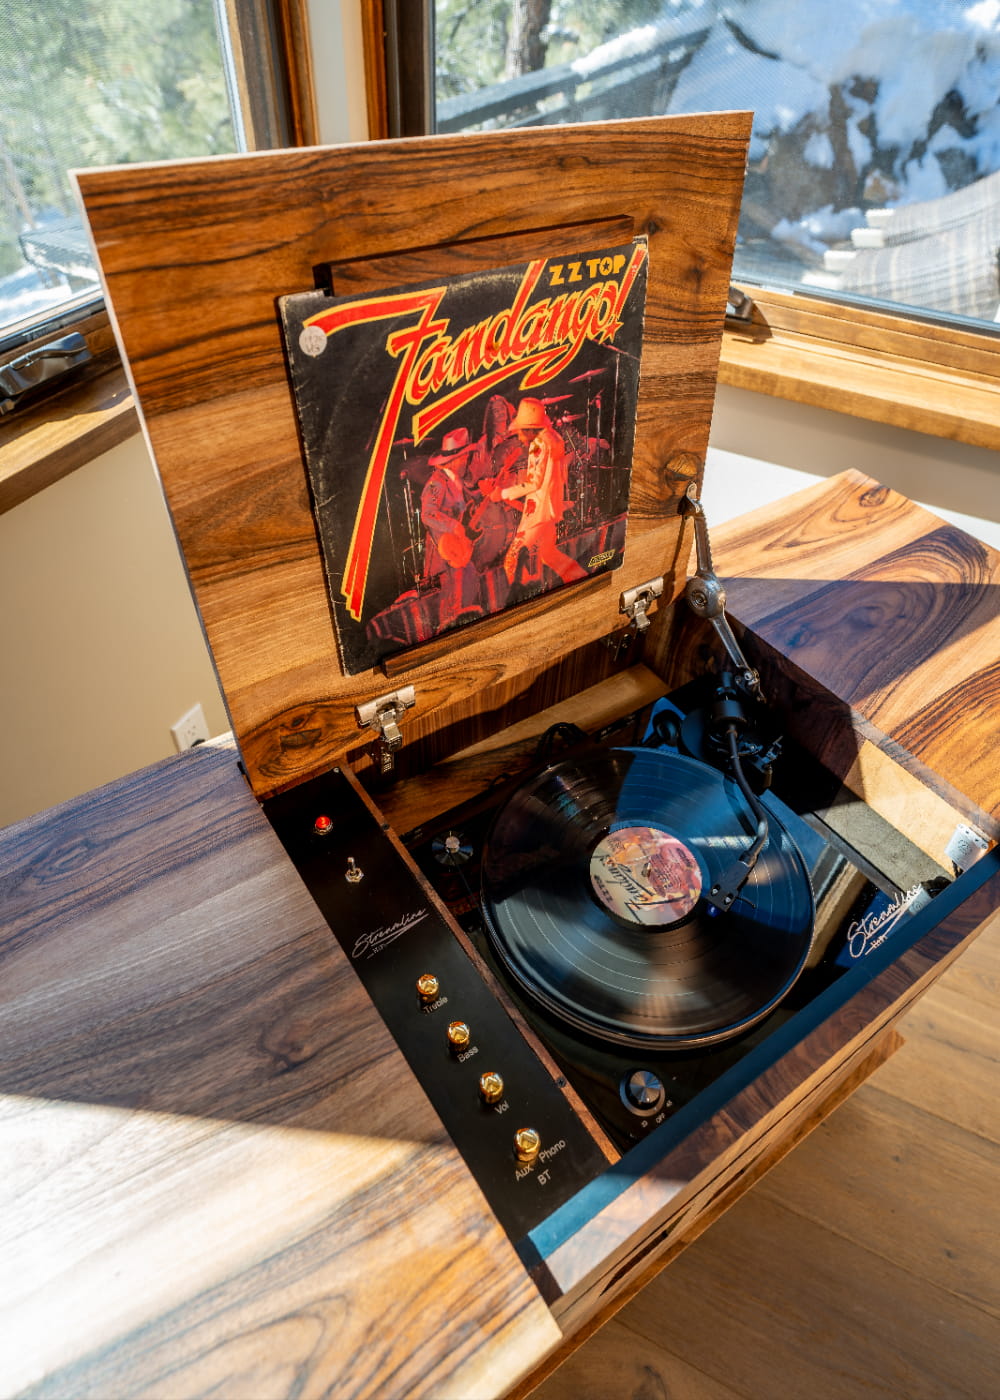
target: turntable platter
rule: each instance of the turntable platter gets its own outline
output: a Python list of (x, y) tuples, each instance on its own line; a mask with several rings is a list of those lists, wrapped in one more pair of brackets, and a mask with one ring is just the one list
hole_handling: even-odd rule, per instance
[(813, 938), (813, 898), (806, 867), (793, 841), (776, 817), (769, 815), (769, 840), (730, 912), (719, 914), (701, 897), (752, 841), (756, 825), (736, 785), (696, 759), (640, 748), (599, 750), (549, 767), (518, 789), (499, 812), (487, 841), (483, 864), (483, 904), (491, 946), (520, 987), (544, 1009), (585, 1034), (619, 1044), (660, 1051), (729, 1039), (763, 1019), (790, 989), (804, 966)]

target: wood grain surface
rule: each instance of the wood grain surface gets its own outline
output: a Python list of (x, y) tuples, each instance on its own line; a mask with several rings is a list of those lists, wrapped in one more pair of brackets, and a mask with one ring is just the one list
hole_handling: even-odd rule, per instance
[(995, 1187), (1000, 1156), (1000, 1057), (996, 1041), (1000, 1013), (1000, 928), (998, 923), (963, 954), (900, 1023), (905, 1044), (876, 1074), (729, 1212), (532, 1395), (537, 1400), (746, 1400), (857, 1399), (862, 1396), (914, 1400), (982, 1400), (993, 1393), (1000, 1354), (996, 1248), (998, 1213)]
[(498, 1396), (557, 1341), (558, 1330), (262, 816), (228, 747), (201, 748), (11, 830), (0, 847), (3, 923), (0, 969), (0, 1387), (4, 1395), (68, 1396), (379, 1396)]
[[(265, 824), (225, 745), (193, 751), (7, 832), (0, 846), (4, 919), (0, 1029), (0, 1260), (0, 1379), (7, 1393), (44, 1396), (243, 1395), (501, 1396), (555, 1347), (560, 1334)], [(893, 1015), (934, 977), (996, 907), (998, 878), (664, 1157), (548, 1258), (548, 1278), (563, 1292), (562, 1323), (571, 1332), (605, 1310), (632, 1277), (678, 1252), (871, 1067)], [(642, 669), (610, 684), (620, 699), (647, 698)]]
[(514, 777), (527, 771), (536, 760), (538, 742), (548, 728), (558, 723), (576, 724), (590, 732), (648, 706), (663, 695), (663, 682), (643, 665), (635, 665), (597, 684), (574, 692), (516, 724), (493, 731), (485, 739), (450, 754), (427, 770), (378, 794), (379, 806), (398, 831), (404, 834), (456, 806), (477, 797), (502, 775)]
[[(601, 1196), (549, 1242), (538, 1277), (553, 1305), (546, 1308), (262, 817), (227, 745), (206, 746), (8, 831), (0, 841), (3, 935), (0, 958), (0, 1381), (8, 1393), (43, 1396), (289, 1396), (502, 1396), (556, 1348), (561, 1337), (600, 1317), (643, 1275), (687, 1242), (878, 1060), (894, 1023), (982, 929), (997, 921), (1000, 883), (996, 854), (924, 913), (921, 937), (892, 960), (887, 944), (867, 981), (808, 1017), (752, 1079), (665, 1146), (663, 1126), (596, 1184)], [(953, 696), (962, 715), (992, 707), (995, 559), (877, 484), (849, 475), (724, 532), (716, 554), (747, 642), (759, 647), (767, 685), (782, 694), (790, 722), (813, 734), (818, 751), (839, 761), (869, 743), (935, 803), (954, 798), (985, 814), (993, 779), (978, 731), (962, 735), (945, 702)], [(403, 827), (523, 759), (545, 714), (493, 735), (385, 801)], [(654, 670), (623, 668), (596, 691), (560, 697), (583, 722), (646, 702), (656, 689)], [(689, 663), (705, 636), (665, 608), (654, 625), (645, 661), (665, 670)], [(928, 1065), (928, 1091), (961, 1099), (957, 1154), (995, 1109), (986, 1092), (952, 1090), (947, 1034), (938, 1068)], [(542, 660), (529, 675), (536, 703), (570, 672)], [(979, 1260), (961, 1285), (980, 1308), (987, 1280)], [(491, 711), (472, 695), (455, 708), (488, 723)], [(521, 683), (512, 677), (497, 684), (514, 704)], [(835, 1267), (851, 1268), (853, 1251), (844, 1247)], [(975, 1000), (976, 978), (957, 986)], [(904, 1131), (910, 1102), (895, 1113)]]
[(313, 287), (313, 268), (388, 257), (438, 273), (496, 265), (496, 238), (518, 238), (518, 247), (545, 253), (572, 228), (614, 221), (649, 236), (649, 276), (628, 542), (624, 566), (586, 590), (563, 590), (517, 638), (464, 633), (444, 655), (416, 665), (406, 677), (418, 690), (414, 718), (445, 725), (448, 708), (551, 663), (554, 656), (621, 627), (619, 592), (667, 572), (669, 598), (686, 561), (676, 501), (703, 469), (749, 126), (749, 115), (737, 113), (420, 139), (84, 172), (78, 178), (118, 331), (252, 785), (262, 795), (316, 773), (358, 742), (354, 704), (386, 692), (384, 676), (341, 676), (276, 313), (275, 297)]
[(762, 288), (750, 289), (757, 310), (751, 327), (728, 323), (720, 363), (720, 382), (923, 433), (994, 449), (1000, 446), (1000, 429), (996, 409), (996, 386), (1000, 357), (995, 336), (905, 318), (870, 308), (852, 306), (847, 317), (838, 304)]
[[(943, 848), (953, 822), (918, 799), (918, 785), (995, 841), (1000, 835), (1000, 561), (995, 551), (887, 488), (853, 471), (787, 498), (780, 512), (756, 511), (714, 532), (716, 566), (726, 586), (729, 613), (750, 654), (767, 673), (771, 697), (785, 713), (789, 732), (889, 819), (906, 823), (909, 834), (945, 864)], [(714, 647), (706, 629), (673, 648), (663, 665), (679, 674), (698, 670)], [(881, 763), (865, 756), (868, 745), (880, 752)]]

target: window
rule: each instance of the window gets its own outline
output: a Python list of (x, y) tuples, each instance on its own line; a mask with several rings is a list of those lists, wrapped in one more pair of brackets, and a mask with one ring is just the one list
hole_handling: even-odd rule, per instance
[(1000, 306), (1000, 3), (996, 0), (673, 0), (498, 0), (473, 6), (465, 0), (436, 0), (434, 107), (438, 131), (730, 108), (753, 108), (755, 119), (734, 273), (737, 280), (896, 305), (969, 323), (995, 324)]
[(291, 0), (93, 0), (72, 6), (65, 0), (0, 0), (0, 275), (0, 415), (19, 415), (59, 382), (60, 371), (91, 373), (104, 351), (113, 357), (89, 240), (66, 173), (71, 167), (207, 155), (292, 143), (303, 135), (293, 49), (302, 32), (301, 6)]
[(230, 110), (214, 0), (103, 0), (100, 5), (67, 6), (62, 0), (4, 0), (0, 9), (0, 68), (5, 74), (0, 106), (0, 334), (17, 335), (15, 327), (91, 299), (98, 285), (90, 247), (67, 177), (69, 167), (232, 151), (238, 147), (238, 129)]
[[(380, 0), (385, 14), (385, 135), (749, 106), (757, 113), (736, 258), (735, 280), (752, 295), (750, 320), (728, 322), (720, 368), (721, 382), (993, 449), (1000, 447), (996, 392), (1000, 376), (1000, 342), (994, 320), (1000, 299), (994, 226), (1000, 206), (1000, 0), (698, 0)], [(369, 26), (368, 41), (373, 53), (382, 38)]]

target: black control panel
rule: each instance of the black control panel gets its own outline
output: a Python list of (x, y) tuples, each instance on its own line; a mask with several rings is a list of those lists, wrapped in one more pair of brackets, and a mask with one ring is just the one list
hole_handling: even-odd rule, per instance
[(342, 772), (338, 768), (262, 805), (297, 870), (488, 1199), (495, 1214), (516, 1246), (547, 1216), (606, 1168), (607, 1162), (545, 1066), (538, 1059), (450, 929), (411, 868)]

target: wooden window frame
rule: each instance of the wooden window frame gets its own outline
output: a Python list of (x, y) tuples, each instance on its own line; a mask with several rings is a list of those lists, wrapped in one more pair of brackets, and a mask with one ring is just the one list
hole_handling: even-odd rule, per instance
[(1000, 449), (1000, 337), (914, 316), (824, 300), (817, 296), (768, 290), (746, 285), (756, 310), (748, 327), (728, 321), (723, 340), (719, 377), (721, 383), (983, 448)]
[(101, 305), (62, 331), (50, 332), (20, 346), (7, 357), (12, 359), (71, 330), (82, 333), (93, 358), (67, 378), (67, 383), (0, 419), (0, 514), (18, 505), (138, 431), (139, 424), (126, 375), (116, 347), (107, 311)]

